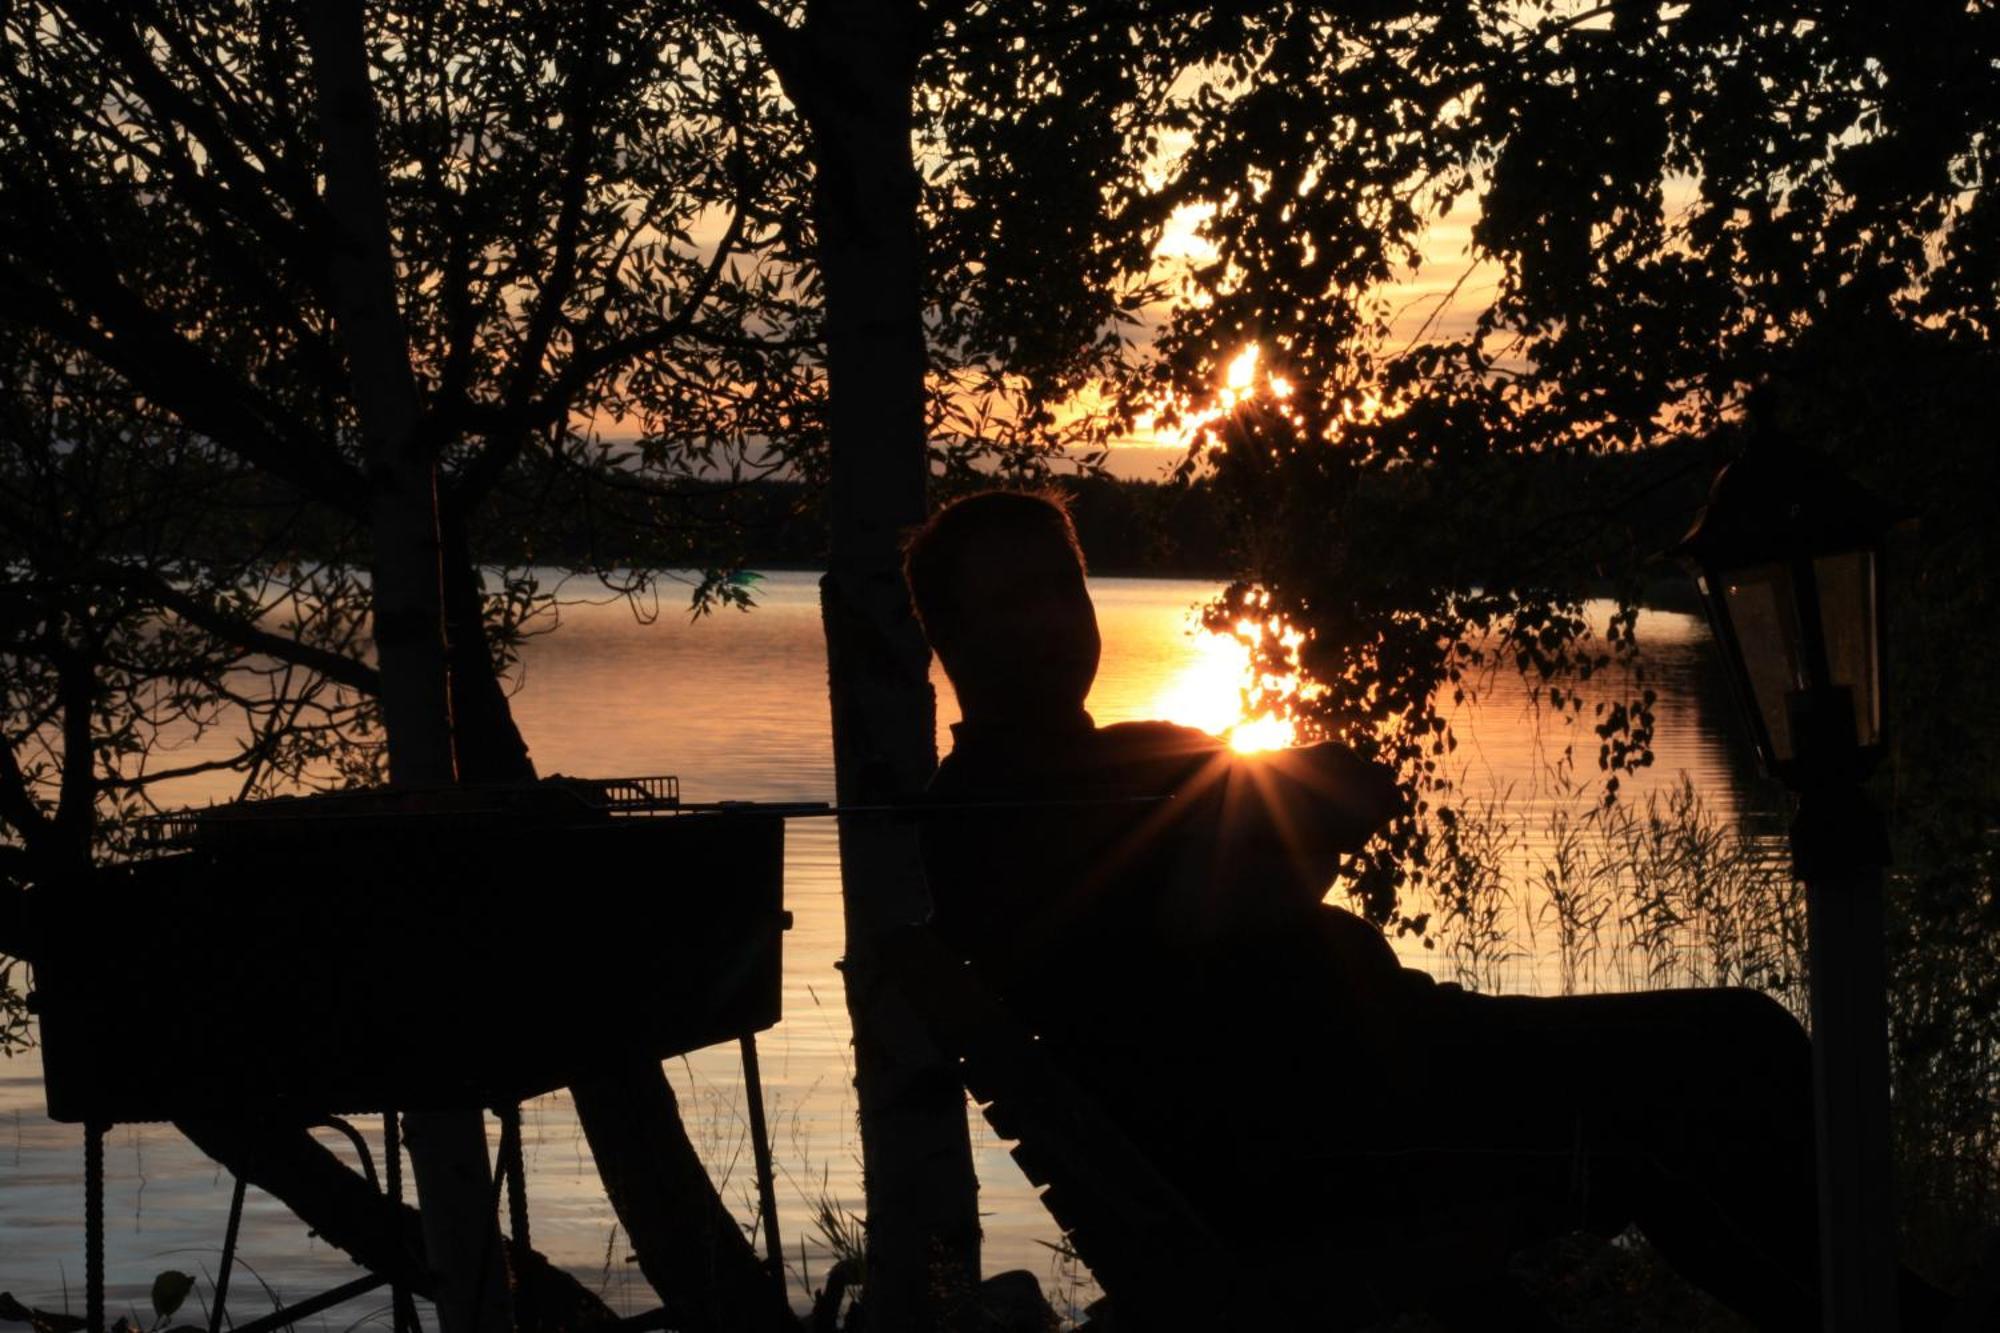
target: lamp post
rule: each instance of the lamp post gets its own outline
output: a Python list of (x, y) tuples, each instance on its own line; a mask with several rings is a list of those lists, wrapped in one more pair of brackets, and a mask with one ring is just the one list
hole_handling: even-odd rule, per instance
[(1884, 751), (1885, 650), (1881, 546), (1890, 518), (1878, 501), (1811, 454), (1787, 448), (1755, 447), (1718, 474), (1707, 506), (1677, 551), (1692, 566), (1763, 764), (1801, 798), (1790, 834), (1795, 870), (1806, 885), (1819, 1177), (1822, 1305), (1827, 1333), (1893, 1333), (1897, 1325), (1888, 1115), (1887, 1023), (1882, 923), (1883, 870), (1889, 858), (1884, 820), (1860, 785)]

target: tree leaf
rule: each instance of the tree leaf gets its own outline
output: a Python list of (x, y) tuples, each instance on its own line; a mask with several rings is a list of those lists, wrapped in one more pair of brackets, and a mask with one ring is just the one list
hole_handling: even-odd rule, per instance
[(195, 1280), (193, 1275), (176, 1270), (166, 1270), (157, 1275), (152, 1285), (151, 1302), (156, 1315), (163, 1320), (170, 1317), (178, 1310), (192, 1290)]

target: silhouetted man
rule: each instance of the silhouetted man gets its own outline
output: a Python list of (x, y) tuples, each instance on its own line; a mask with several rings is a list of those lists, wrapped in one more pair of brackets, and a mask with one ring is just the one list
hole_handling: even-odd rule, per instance
[(1422, 1237), (1469, 1209), (1504, 1215), (1516, 1245), (1581, 1228), (1609, 1236), (1634, 1223), (1688, 1278), (1769, 1329), (1817, 1327), (1817, 1231), (1809, 1043), (1796, 1022), (1769, 997), (1744, 989), (1552, 998), (1476, 996), (1401, 967), (1375, 927), (1321, 901), (1341, 863), (1400, 807), (1392, 774), (1335, 745), (1239, 756), (1206, 734), (1156, 721), (1097, 728), (1084, 709), (1101, 648), (1080, 550), (1065, 511), (1041, 496), (989, 491), (942, 510), (908, 544), (907, 574), (923, 627), (954, 686), (964, 716), (931, 790), (952, 812), (927, 820), (923, 852), (940, 931), (1225, 1233), (1252, 1247), (1302, 1227), (1340, 1242)]

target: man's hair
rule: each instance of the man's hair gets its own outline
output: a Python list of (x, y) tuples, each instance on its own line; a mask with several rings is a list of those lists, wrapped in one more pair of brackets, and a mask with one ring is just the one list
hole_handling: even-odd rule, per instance
[(1071, 552), (1081, 573), (1086, 565), (1064, 498), (1059, 492), (991, 490), (964, 497), (942, 508), (911, 534), (905, 544), (904, 571), (919, 620), (934, 648), (942, 649), (954, 640), (965, 613), (961, 595), (963, 569), (969, 559), (1006, 560), (1009, 546), (1023, 538), (1042, 538), (1059, 542)]

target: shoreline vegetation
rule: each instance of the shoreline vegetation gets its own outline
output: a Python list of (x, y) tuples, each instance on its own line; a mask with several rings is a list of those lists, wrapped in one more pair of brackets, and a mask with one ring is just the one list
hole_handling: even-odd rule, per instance
[[(486, 565), (547, 566), (574, 570), (646, 568), (824, 570), (827, 527), (823, 489), (806, 480), (767, 478), (741, 482), (688, 479), (615, 495), (588, 477), (556, 477), (529, 507), (499, 496), (473, 535), (477, 558)], [(1476, 484), (1505, 499), (1513, 528), (1526, 533), (1563, 528), (1578, 570), (1629, 569), (1631, 551), (1658, 557), (1627, 578), (1585, 576), (1576, 586), (1588, 596), (1630, 595), (1646, 608), (1699, 611), (1693, 584), (1662, 555), (1680, 539), (1702, 502), (1718, 449), (1711, 441), (1691, 439), (1660, 447), (1588, 457), (1560, 454), (1510, 458)], [(938, 500), (989, 487), (1017, 486), (1057, 490), (1066, 497), (1093, 575), (1234, 580), (1253, 567), (1254, 517), (1242, 516), (1210, 480), (1148, 481), (1099, 474), (1038, 477), (965, 472), (937, 480)], [(1391, 570), (1402, 562), (1401, 552), (1388, 548), (1373, 557)], [(1492, 583), (1509, 573), (1495, 568)]]
[[(679, 569), (717, 572), (826, 569), (829, 527), (824, 487), (809, 477), (685, 477), (656, 482), (635, 471), (616, 482), (580, 471), (556, 470), (529, 488), (500, 491), (467, 520), (468, 554), (483, 568), (543, 567), (575, 572)], [(1590, 456), (1565, 453), (1511, 457), (1452, 484), (1505, 510), (1508, 530), (1525, 536), (1562, 530), (1571, 591), (1586, 597), (1628, 597), (1644, 608), (1699, 612), (1693, 583), (1663, 554), (1680, 539), (1700, 506), (1721, 447), (1715, 440), (1688, 438), (1673, 444)], [(933, 480), (936, 501), (995, 486), (1055, 490), (1066, 497), (1093, 575), (1234, 580), (1254, 571), (1264, 515), (1248, 514), (1208, 476), (1185, 481), (1122, 478), (1105, 473), (1043, 475), (962, 470)], [(351, 568), (360, 565), (353, 531), (276, 479), (222, 469), (208, 487), (229, 523), (174, 533), (190, 566), (229, 567), (232, 551), (247, 542), (281, 565), (330, 560)], [(1372, 568), (1391, 578), (1421, 563), (1425, 546), (1452, 534), (1410, 532), (1407, 550), (1391, 547), (1369, 553)], [(1498, 586), (1522, 575), (1497, 561), (1483, 570), (1476, 545), (1455, 555), (1471, 586)], [(1435, 483), (1428, 469), (1412, 464), (1397, 485), (1422, 491)]]

